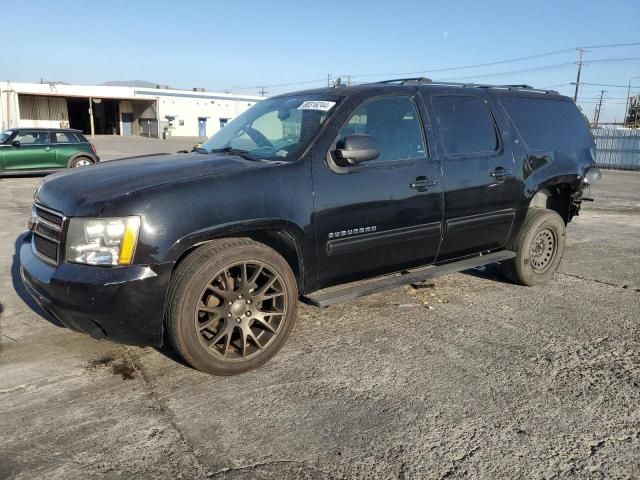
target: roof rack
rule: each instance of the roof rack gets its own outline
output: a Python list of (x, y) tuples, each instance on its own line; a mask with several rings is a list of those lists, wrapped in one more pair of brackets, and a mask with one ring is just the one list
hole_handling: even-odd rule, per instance
[(401, 85), (422, 84), (449, 86), (456, 86), (466, 88), (493, 88), (513, 90), (528, 90), (536, 92), (551, 93), (557, 94), (558, 92), (554, 90), (544, 89), (537, 89), (529, 85), (523, 84), (501, 84), (497, 85), (491, 84), (482, 84), (470, 82), (469, 83), (440, 81), (435, 81), (431, 79), (423, 77), (413, 77), (411, 78), (403, 78), (380, 81), (373, 83), (382, 84), (396, 83)]
[(424, 77), (412, 77), (410, 78), (404, 78), (392, 79), (375, 82), (373, 83), (383, 84), (394, 83), (398, 83), (402, 85), (406, 84), (419, 83), (432, 83), (433, 81), (432, 79)]

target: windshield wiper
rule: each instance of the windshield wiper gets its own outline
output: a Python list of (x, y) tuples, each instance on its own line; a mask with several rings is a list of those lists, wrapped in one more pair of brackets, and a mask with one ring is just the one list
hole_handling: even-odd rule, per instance
[(224, 147), (226, 148), (221, 148), (209, 150), (208, 153), (229, 153), (233, 155), (236, 155), (248, 160), (262, 160), (262, 158), (253, 155), (246, 150), (238, 149), (230, 147)]

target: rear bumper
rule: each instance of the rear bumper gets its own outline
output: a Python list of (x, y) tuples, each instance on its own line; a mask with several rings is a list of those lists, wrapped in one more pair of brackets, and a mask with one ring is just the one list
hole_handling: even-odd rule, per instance
[(150, 266), (102, 267), (65, 263), (55, 266), (49, 265), (34, 254), (31, 245), (31, 235), (27, 235), (20, 249), (21, 277), (28, 292), (44, 309), (67, 327), (101, 339), (108, 339), (121, 343), (143, 346), (161, 346), (163, 338), (163, 321), (164, 303), (173, 265), (169, 263)]

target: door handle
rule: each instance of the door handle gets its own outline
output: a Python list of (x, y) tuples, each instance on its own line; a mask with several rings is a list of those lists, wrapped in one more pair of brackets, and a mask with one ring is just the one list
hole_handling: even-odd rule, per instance
[(415, 189), (419, 191), (427, 191), (429, 187), (434, 186), (438, 184), (438, 180), (430, 180), (426, 178), (428, 177), (423, 176), (419, 176), (414, 181), (409, 184), (410, 188)]
[(490, 173), (491, 178), (492, 177), (497, 178), (502, 178), (508, 176), (512, 176), (512, 173), (510, 169), (506, 169), (501, 167), (499, 167)]
[(47, 147), (46, 146), (45, 151), (50, 151), (51, 149), (51, 147)]

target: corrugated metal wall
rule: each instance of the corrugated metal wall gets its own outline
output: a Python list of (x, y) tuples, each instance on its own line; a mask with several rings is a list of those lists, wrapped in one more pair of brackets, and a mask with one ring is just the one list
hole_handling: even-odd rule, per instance
[(640, 130), (602, 129), (595, 129), (593, 132), (595, 139), (597, 151), (596, 154), (596, 161), (599, 167), (604, 168), (640, 171)]
[(20, 116), (21, 120), (29, 120), (33, 127), (50, 127), (53, 121), (59, 126), (69, 126), (69, 120), (66, 98), (29, 95), (18, 94), (19, 102)]

